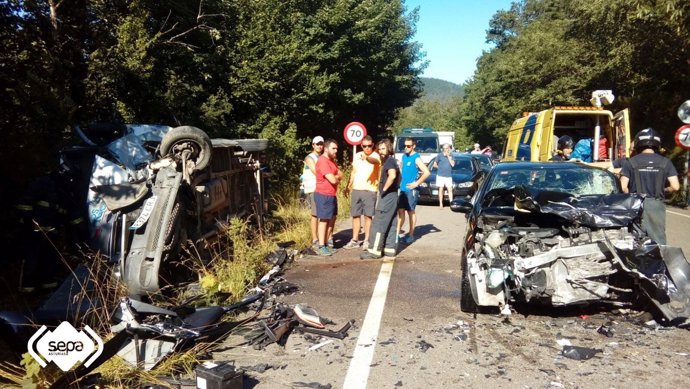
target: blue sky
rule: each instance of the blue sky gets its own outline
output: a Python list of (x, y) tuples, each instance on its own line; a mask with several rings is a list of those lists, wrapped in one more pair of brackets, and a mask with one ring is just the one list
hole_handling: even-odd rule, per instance
[(417, 23), (417, 32), (414, 40), (422, 44), (422, 51), (426, 52), (426, 59), (430, 62), (422, 76), (436, 78), (459, 84), (463, 83), (472, 76), (476, 67), (476, 60), (481, 55), (483, 50), (488, 50), (491, 46), (485, 43), (486, 33), (491, 17), (499, 10), (509, 10), (513, 0), (404, 0), (408, 11), (419, 6), (419, 19)]

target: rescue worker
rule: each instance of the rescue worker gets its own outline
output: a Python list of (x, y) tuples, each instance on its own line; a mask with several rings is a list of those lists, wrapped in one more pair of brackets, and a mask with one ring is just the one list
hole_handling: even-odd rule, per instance
[(637, 193), (645, 195), (642, 218), (642, 228), (653, 240), (662, 245), (666, 245), (665, 222), (665, 206), (664, 202), (665, 194), (674, 192), (680, 189), (677, 171), (669, 159), (659, 154), (661, 147), (661, 140), (659, 135), (653, 128), (648, 128), (641, 131), (636, 135), (634, 143), (637, 154), (629, 159), (628, 163), (622, 164), (621, 175), (621, 185), (624, 193)]
[(35, 179), (28, 187), (16, 207), (19, 212), (22, 235), (24, 239), (25, 255), (22, 265), (22, 271), (20, 277), (20, 292), (29, 293), (34, 291), (38, 288), (49, 289), (57, 286), (57, 278), (61, 264), (60, 252), (61, 246), (66, 242), (65, 234), (76, 241), (83, 236), (81, 230), (85, 225), (85, 219), (79, 215), (77, 207), (70, 206), (74, 199), (67, 187), (69, 183), (67, 178), (55, 171)]
[(557, 146), (557, 150), (550, 160), (551, 161), (568, 161), (573, 150), (574, 143), (573, 138), (567, 135), (562, 135), (558, 140)]

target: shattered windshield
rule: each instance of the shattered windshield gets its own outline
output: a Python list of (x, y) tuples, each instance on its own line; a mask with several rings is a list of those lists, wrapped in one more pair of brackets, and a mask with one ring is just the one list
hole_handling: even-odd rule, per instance
[(545, 191), (554, 191), (567, 193), (575, 196), (596, 195), (605, 195), (619, 192), (615, 176), (603, 170), (588, 168), (575, 164), (571, 166), (535, 164), (537, 165), (515, 169), (500, 169), (495, 172), (489, 184), (489, 190), (500, 189), (508, 189), (520, 185), (530, 188)]

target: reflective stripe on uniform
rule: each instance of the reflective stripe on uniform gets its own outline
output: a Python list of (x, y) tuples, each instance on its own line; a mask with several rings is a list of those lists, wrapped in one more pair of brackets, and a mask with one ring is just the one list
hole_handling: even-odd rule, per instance
[(31, 205), (19, 204), (15, 206), (16, 209), (22, 211), (33, 211), (33, 207)]
[(80, 217), (74, 219), (69, 223), (75, 225), (84, 222), (84, 218)]

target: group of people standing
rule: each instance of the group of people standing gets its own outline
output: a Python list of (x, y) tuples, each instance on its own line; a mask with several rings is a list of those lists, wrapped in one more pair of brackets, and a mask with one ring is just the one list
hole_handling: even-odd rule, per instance
[[(415, 240), (414, 230), (416, 223), (415, 209), (419, 195), (416, 188), (430, 175), (429, 170), (415, 151), (415, 141), (411, 138), (405, 139), (405, 153), (400, 164), (396, 161), (392, 144), (387, 138), (375, 143), (371, 136), (365, 136), (361, 143), (362, 150), (353, 156), (352, 170), (345, 188), (345, 195), (351, 198), (352, 239), (342, 247), (346, 249), (362, 248), (361, 259), (396, 258), (398, 242), (411, 243)], [(337, 213), (337, 190), (339, 183), (343, 181), (344, 175), (335, 162), (339, 144), (333, 139), (324, 140), (320, 135), (312, 139), (312, 152), (305, 158), (302, 176), (303, 190), (310, 200), (311, 206), (311, 223), (312, 245), (318, 255), (329, 256), (335, 252), (332, 235)], [(409, 231), (407, 235), (400, 235), (406, 213), (409, 218)], [(364, 240), (359, 239), (363, 220)]]
[[(631, 145), (631, 158), (613, 160), (613, 168), (620, 169), (620, 179), (621, 187), (624, 193), (638, 193), (644, 195), (642, 220), (642, 229), (655, 241), (659, 244), (666, 245), (665, 222), (666, 217), (664, 199), (666, 194), (678, 191), (680, 187), (677, 170), (671, 161), (661, 154), (661, 139), (656, 130), (648, 128), (638, 132)], [(565, 135), (559, 138), (557, 144), (557, 151), (551, 159), (553, 161), (570, 161), (574, 145), (572, 137)]]

